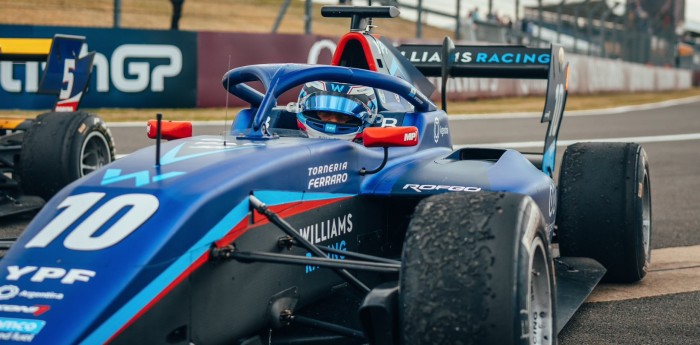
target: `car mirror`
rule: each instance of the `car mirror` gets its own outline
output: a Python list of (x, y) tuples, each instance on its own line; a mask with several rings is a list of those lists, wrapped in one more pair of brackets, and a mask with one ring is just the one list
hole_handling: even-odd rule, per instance
[[(171, 140), (192, 137), (192, 123), (188, 121), (161, 121), (161, 138), (167, 140)], [(156, 139), (157, 135), (157, 120), (149, 120), (147, 124), (147, 134), (150, 139)]]
[(363, 142), (365, 147), (389, 147), (410, 146), (414, 146), (418, 144), (418, 129), (414, 126), (407, 126), (403, 127), (372, 127), (364, 129), (363, 134)]

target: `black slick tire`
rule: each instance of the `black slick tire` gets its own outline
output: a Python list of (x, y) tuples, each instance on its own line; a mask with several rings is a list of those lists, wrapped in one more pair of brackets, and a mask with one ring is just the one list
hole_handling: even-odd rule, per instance
[(114, 160), (115, 150), (112, 136), (105, 124), (98, 116), (84, 112), (68, 112), (64, 113), (47, 113), (39, 115), (24, 135), (18, 170), (22, 188), (25, 194), (40, 196), (46, 200), (50, 199), (55, 193), (68, 184)]
[(400, 278), (399, 310), (402, 344), (556, 344), (554, 272), (543, 217), (535, 202), (528, 196), (504, 193), (447, 193), (430, 197), (420, 202), (409, 226), (404, 245)]
[(587, 257), (595, 259), (608, 269), (603, 281), (619, 283), (627, 283), (639, 281), (645, 276), (650, 260), (651, 224), (651, 195), (648, 163), (646, 153), (640, 145), (635, 143), (578, 143), (568, 147), (564, 153), (559, 180), (559, 206), (556, 222), (561, 256)]

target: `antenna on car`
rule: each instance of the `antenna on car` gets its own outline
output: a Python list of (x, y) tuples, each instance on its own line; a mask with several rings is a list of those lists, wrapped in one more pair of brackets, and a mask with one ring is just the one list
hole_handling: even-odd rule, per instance
[(351, 18), (350, 31), (364, 31), (371, 23), (372, 18), (394, 18), (399, 15), (399, 11), (397, 7), (393, 6), (373, 6), (322, 6), (321, 13), (323, 17), (334, 18)]
[(162, 113), (157, 113), (156, 118), (156, 158), (155, 165), (156, 167), (160, 167), (160, 150), (161, 142), (162, 136), (161, 138), (162, 122)]
[[(371, 16), (368, 21), (367, 31), (370, 32), (373, 26), (373, 19)], [(372, 7), (372, 0), (368, 0), (368, 6), (371, 7)]]

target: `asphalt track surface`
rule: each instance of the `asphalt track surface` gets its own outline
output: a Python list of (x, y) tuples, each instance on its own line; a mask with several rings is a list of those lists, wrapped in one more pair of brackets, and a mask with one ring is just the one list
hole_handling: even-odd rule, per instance
[[(633, 141), (641, 143), (649, 155), (653, 210), (652, 259), (651, 271), (642, 282), (630, 285), (600, 285), (559, 335), (559, 343), (564, 345), (583, 344), (700, 344), (700, 212), (700, 98), (696, 98), (638, 107), (628, 107), (602, 111), (566, 112), (560, 132), (559, 162), (567, 144), (580, 141)], [(524, 114), (451, 116), (450, 133), (455, 146), (488, 146), (511, 147), (523, 151), (540, 152), (546, 126), (539, 123), (539, 114)], [(125, 155), (152, 143), (145, 135), (145, 124), (114, 124), (108, 124), (116, 140), (118, 154)], [(24, 228), (30, 216), (0, 219), (0, 237), (14, 236)], [(223, 121), (219, 123), (194, 123), (194, 134), (219, 134), (225, 131), (226, 125)]]

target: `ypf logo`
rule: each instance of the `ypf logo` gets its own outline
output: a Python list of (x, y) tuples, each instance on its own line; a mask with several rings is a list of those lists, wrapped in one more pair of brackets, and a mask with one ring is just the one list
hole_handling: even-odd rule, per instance
[[(124, 92), (140, 92), (146, 89), (150, 85), (150, 90), (154, 92), (161, 92), (165, 89), (164, 84), (165, 78), (178, 76), (182, 69), (182, 53), (177, 46), (169, 45), (158, 45), (126, 44), (120, 46), (114, 50), (111, 59), (111, 73), (112, 81), (117, 89)], [(156, 66), (151, 71), (151, 63), (144, 61), (132, 61), (139, 58), (164, 59), (168, 59), (169, 63)]]
[(18, 266), (7, 266), (8, 274), (5, 279), (12, 281), (17, 281), (21, 278), (31, 276), (30, 281), (40, 283), (46, 280), (56, 280), (60, 279), (61, 284), (73, 284), (76, 282), (87, 282), (96, 275), (96, 272), (82, 269), (71, 269), (67, 270), (62, 268), (56, 267)]

